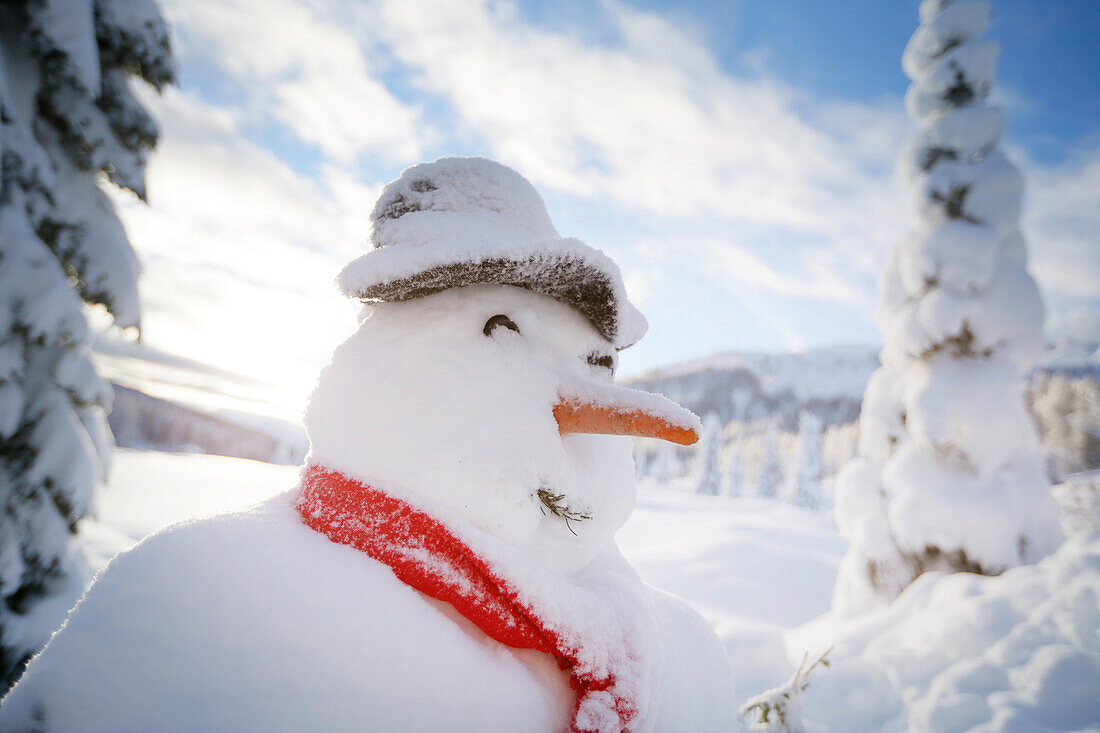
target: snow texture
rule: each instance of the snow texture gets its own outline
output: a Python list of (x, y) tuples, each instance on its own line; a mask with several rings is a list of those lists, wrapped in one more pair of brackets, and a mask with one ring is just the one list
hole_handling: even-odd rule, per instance
[[(577, 647), (579, 662), (599, 678), (609, 669), (641, 711), (632, 730), (728, 730), (737, 723), (729, 666), (713, 630), (684, 603), (644, 587), (621, 556), (614, 538), (634, 508), (632, 443), (627, 436), (560, 434), (553, 407), (564, 400), (591, 400), (618, 410), (642, 412), (698, 429), (699, 420), (666, 399), (613, 385), (617, 350), (590, 316), (568, 301), (508, 284), (472, 284), (375, 305), (322, 372), (305, 417), (311, 445), (307, 463), (334, 470), (401, 499), (442, 522), (525, 594), (531, 605)], [(4, 704), (0, 730), (16, 729), (43, 715), (50, 730), (190, 730), (206, 728), (435, 730), (560, 730), (568, 724), (575, 696), (550, 655), (511, 650), (487, 638), (452, 608), (414, 592), (369, 556), (306, 528), (285, 495), (256, 510), (183, 526), (155, 536), (112, 563)], [(595, 693), (578, 711), (578, 724), (608, 731), (611, 692)], [(96, 675), (92, 671), (123, 664), (118, 675)], [(383, 251), (413, 246), (404, 240), (385, 245)]]
[(829, 658), (834, 667), (813, 680), (803, 697), (803, 716), (833, 730), (919, 731), (1094, 731), (1100, 720), (1100, 622), (1100, 533), (1074, 535), (1055, 553), (1036, 565), (1016, 567), (995, 578), (966, 574), (927, 573), (916, 581), (889, 607), (841, 622), (827, 618), (806, 626), (788, 640), (793, 648), (803, 644), (835, 643)]
[[(1070, 544), (1041, 564), (989, 579), (965, 575), (926, 574), (912, 590), (935, 578), (935, 585), (920, 592), (925, 600), (943, 594), (934, 604), (905, 603), (902, 608), (847, 620), (813, 619), (826, 610), (844, 544), (826, 515), (771, 501), (704, 496), (643, 482), (637, 508), (616, 537), (624, 555), (647, 582), (685, 598), (715, 626), (734, 667), (734, 700), (742, 701), (786, 681), (807, 651), (811, 659), (839, 639), (829, 658), (835, 666), (812, 672), (803, 712), (808, 731), (919, 730), (913, 708), (932, 688), (921, 679), (947, 682), (983, 659), (983, 644), (992, 637), (1026, 639), (1046, 602), (1030, 571), (1059, 564), (1059, 576), (1042, 571), (1053, 596), (1064, 592), (1057, 584), (1076, 584), (1072, 592), (1089, 602), (1068, 616), (1069, 604), (1059, 603), (1061, 622), (1045, 624), (1046, 646), (1085, 647), (1079, 640), (1098, 639), (1095, 611), (1100, 584), (1094, 560), (1065, 562), (1078, 553)], [(120, 451), (108, 491), (103, 492), (96, 522), (85, 521), (81, 535), (95, 567), (149, 533), (176, 522), (241, 509), (296, 483), (295, 468), (210, 456)], [(260, 614), (243, 613), (257, 601), (243, 596), (272, 590), (245, 577), (246, 588), (224, 603), (235, 612), (219, 617), (202, 609), (205, 599), (184, 599), (180, 615), (198, 607), (200, 623), (226, 638), (251, 621), (270, 629), (269, 618), (297, 615), (308, 635), (297, 629), (285, 636), (295, 650), (311, 642), (319, 618), (331, 607), (327, 592), (317, 602), (274, 595)], [(665, 650), (661, 715), (686, 721), (679, 729), (693, 729), (698, 662), (671, 645)], [(1088, 724), (1069, 724), (1095, 715), (1093, 688), (1064, 686), (1044, 693), (1056, 705), (1042, 721), (1018, 720), (1015, 730), (1089, 730)], [(1063, 681), (1038, 664), (1029, 669), (1015, 664), (1007, 687), (971, 688), (959, 701), (981, 712)], [(209, 553), (210, 563), (240, 566), (240, 556), (256, 548), (262, 557), (254, 563), (266, 578), (276, 573), (262, 563), (282, 557), (277, 545), (240, 544), (225, 535)], [(431, 684), (449, 685), (437, 669), (449, 656), (449, 645), (439, 654), (427, 650), (420, 667), (384, 689), (392, 690), (422, 671)], [(250, 631), (238, 648), (253, 655), (248, 675), (267, 675), (262, 666), (269, 657), (289, 654), (260, 642)], [(364, 648), (356, 645), (332, 661), (359, 683), (380, 672), (356, 657)], [(276, 693), (257, 684), (250, 688), (289, 717), (275, 729), (289, 729), (302, 718)], [(131, 660), (105, 657), (95, 677), (130, 676)], [(204, 673), (189, 671), (183, 682), (214, 674), (211, 684), (237, 684), (207, 659)], [(339, 573), (355, 566), (334, 566), (321, 580), (337, 588), (364, 576)], [(292, 562), (283, 575), (297, 581), (317, 573), (316, 567)], [(696, 619), (692, 612), (669, 609), (664, 627)], [(375, 601), (363, 592), (363, 622), (378, 618)], [(184, 723), (214, 717), (201, 705), (189, 707)], [(424, 707), (422, 698), (403, 691), (393, 693), (413, 709)], [(194, 568), (171, 563), (166, 570), (194, 580)], [(964, 730), (988, 720), (930, 729)], [(423, 632), (426, 646), (437, 638), (434, 624)], [(0, 709), (0, 728), (9, 724), (7, 702)], [(149, 573), (169, 585), (150, 557)], [(542, 706), (534, 705), (535, 722), (520, 727), (535, 730)], [(322, 682), (339, 673), (319, 666)], [(338, 613), (337, 625), (354, 623)], [(257, 721), (270, 722), (266, 713), (259, 711)], [(365, 687), (347, 693), (357, 700)], [(506, 681), (505, 691), (524, 684)], [(151, 634), (145, 620), (135, 627)], [(188, 526), (210, 529), (206, 521)], [(227, 695), (214, 689), (218, 703)], [(230, 711), (244, 706), (230, 700)], [(240, 536), (232, 527), (222, 534)], [(445, 686), (443, 699), (454, 699)]]
[[(167, 34), (155, 4), (149, 0), (41, 0), (0, 7), (0, 599), (0, 691), (17, 676), (24, 661), (43, 644), (79, 595), (84, 571), (71, 541), (79, 520), (93, 510), (93, 493), (108, 471), (113, 444), (106, 420), (112, 399), (110, 387), (98, 377), (91, 361), (83, 304), (102, 304), (120, 327), (139, 325), (137, 286), (139, 264), (109, 201), (96, 180), (101, 175), (144, 196), (144, 161), (156, 138), (156, 128), (131, 95), (127, 80), (136, 73), (158, 86), (172, 80)], [(156, 78), (146, 77), (139, 56), (160, 69)]]
[[(547, 655), (509, 649), (491, 641), (461, 617), (397, 581), (386, 567), (303, 526), (285, 494), (252, 511), (178, 526), (155, 536), (114, 561), (0, 710), (0, 730), (22, 730), (40, 709), (50, 731), (165, 730), (561, 730), (574, 701), (565, 676)], [(734, 712), (727, 665), (712, 631), (682, 601), (648, 590), (666, 655), (653, 730), (727, 730)]]
[(834, 596), (834, 609), (851, 614), (889, 601), (920, 573), (931, 569), (964, 570), (995, 574), (1022, 563), (1034, 562), (1058, 547), (1061, 535), (1036, 432), (1025, 406), (1022, 377), (1042, 348), (1043, 307), (1037, 287), (1026, 271), (1026, 250), (1018, 228), (1023, 178), (998, 148), (1004, 125), (1002, 112), (986, 103), (994, 77), (997, 45), (979, 40), (989, 21), (989, 3), (982, 0), (926, 1), (921, 4), (921, 24), (904, 52), (903, 65), (912, 82), (906, 104), (921, 128), (902, 158), (902, 170), (909, 179), (918, 227), (890, 253), (880, 283), (877, 319), (885, 337), (881, 366), (868, 383), (861, 415), (860, 456), (837, 477), (837, 524), (851, 541)]
[[(324, 370), (305, 417), (312, 448), (310, 461), (340, 471), (374, 486), (413, 493), (468, 516), (477, 527), (536, 554), (550, 565), (577, 570), (589, 561), (629, 515), (635, 493), (631, 441), (624, 437), (559, 433), (552, 409), (563, 397), (593, 396), (622, 408), (635, 406), (677, 418), (683, 411), (657, 396), (613, 386), (613, 370), (590, 363), (589, 355), (615, 356), (614, 349), (579, 311), (549, 296), (506, 285), (474, 285), (402, 302), (377, 304), (355, 334), (336, 350), (331, 363)], [(568, 524), (546, 512), (537, 494), (541, 487), (565, 496), (568, 508), (593, 518)], [(484, 325), (495, 315), (507, 315), (519, 332), (500, 326), (485, 336)]]
[(368, 301), (401, 301), (460, 286), (492, 283), (518, 286), (551, 296), (578, 308), (616, 348), (625, 348), (642, 338), (647, 327), (644, 317), (629, 303), (618, 267), (602, 252), (574, 238), (562, 238), (552, 224), (539, 194), (518, 172), (492, 161), (478, 158), (448, 158), (410, 168), (384, 189), (372, 214), (372, 250), (347, 266), (338, 279), (346, 295)]
[[(346, 486), (347, 478), (315, 466), (305, 471), (296, 504), (308, 524), (336, 541), (356, 547), (396, 569), (398, 578), (412, 578), (410, 584), (418, 588), (452, 587), (457, 595), (456, 608), (469, 603), (482, 622), (477, 625), (495, 638), (510, 637), (509, 645), (548, 644), (549, 653), (571, 663), (562, 664), (579, 696), (575, 724), (582, 731), (614, 732), (648, 728), (659, 680), (657, 661), (658, 629), (643, 585), (611, 544), (579, 573), (566, 576), (545, 572), (539, 564), (470, 526), (457, 516), (415, 506), (416, 499), (365, 487), (359, 503), (344, 499), (363, 485)], [(426, 589), (428, 595), (444, 600), (448, 598)]]
[[(625, 557), (647, 583), (688, 600), (719, 631), (735, 673), (733, 701), (742, 701), (754, 693), (781, 683), (794, 669), (786, 657), (781, 637), (786, 630), (808, 621), (826, 609), (844, 544), (826, 515), (772, 501), (751, 498), (730, 499), (670, 491), (664, 486), (643, 482), (637, 507), (616, 537)], [(80, 537), (94, 569), (102, 568), (114, 554), (130, 548), (142, 538), (176, 523), (240, 511), (276, 495), (297, 482), (297, 468), (216, 456), (119, 450), (108, 488), (101, 493), (96, 520), (84, 520)], [(662, 714), (684, 707), (677, 714), (690, 722), (698, 701), (696, 662), (671, 647), (665, 650), (661, 685), (677, 687), (663, 695)], [(684, 632), (698, 622), (693, 612), (683, 611)], [(710, 632), (699, 626), (700, 641)], [(715, 667), (711, 675), (729, 674)]]

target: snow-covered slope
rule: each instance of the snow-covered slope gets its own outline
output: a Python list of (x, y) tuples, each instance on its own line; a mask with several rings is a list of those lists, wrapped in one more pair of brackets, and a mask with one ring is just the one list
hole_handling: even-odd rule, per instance
[(120, 384), (114, 384), (114, 407), (108, 419), (117, 445), (124, 448), (194, 452), (297, 465), (306, 453), (306, 440), (301, 426), (264, 416), (226, 411), (210, 413), (170, 400), (162, 399)]
[(298, 463), (305, 454), (307, 443), (301, 420), (301, 407), (270, 384), (141, 344), (100, 336), (94, 342), (94, 357), (99, 373), (115, 387), (114, 409), (108, 417), (117, 445), (127, 448), (187, 451), (254, 459), (277, 463)]
[(626, 557), (647, 582), (687, 599), (715, 627), (733, 663), (735, 696), (739, 702), (786, 679), (792, 668), (785, 653), (784, 633), (812, 619), (826, 609), (844, 546), (829, 515), (757, 497), (726, 498), (668, 491), (648, 481), (642, 487), (636, 511), (616, 537)]
[(98, 493), (93, 518), (84, 520), (79, 527), (91, 572), (97, 572), (116, 554), (128, 549), (147, 536), (174, 524), (247, 508), (293, 487), (297, 482), (298, 467), (223, 456), (120, 449), (116, 453), (108, 485)]

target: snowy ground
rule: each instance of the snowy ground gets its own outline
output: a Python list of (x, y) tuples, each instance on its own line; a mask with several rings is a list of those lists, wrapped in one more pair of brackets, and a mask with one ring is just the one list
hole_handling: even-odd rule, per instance
[[(1025, 567), (998, 578), (927, 575), (890, 608), (841, 625), (824, 618), (844, 545), (829, 515), (752, 497), (733, 498), (694, 495), (684, 486), (641, 485), (637, 511), (617, 536), (623, 551), (648, 582), (687, 599), (714, 624), (734, 665), (737, 701), (783, 682), (804, 652), (814, 654), (835, 643), (831, 668), (815, 672), (804, 708), (809, 730), (904, 730), (915, 722), (928, 731), (972, 730), (981, 721), (996, 721), (987, 730), (1100, 730), (1100, 603), (1100, 534), (1081, 533), (1059, 553), (1038, 566)], [(85, 527), (89, 559), (95, 568), (153, 531), (173, 523), (245, 507), (296, 485), (297, 468), (208, 455), (119, 451), (110, 487), (100, 494), (98, 519)]]
[(699, 495), (643, 482), (636, 512), (616, 537), (626, 556), (649, 583), (685, 598), (712, 623), (734, 661), (736, 693), (741, 700), (781, 682), (794, 670), (787, 657), (783, 636), (786, 631), (807, 622), (826, 611), (845, 543), (837, 532), (831, 516), (774, 501), (750, 497), (731, 498)]
[(82, 533), (86, 541), (86, 553), (94, 571), (103, 567), (113, 555), (132, 546), (149, 534), (175, 523), (245, 508), (295, 486), (298, 468), (249, 460), (201, 454), (144, 452), (121, 449), (115, 453), (109, 486), (97, 496), (96, 521), (84, 521)]

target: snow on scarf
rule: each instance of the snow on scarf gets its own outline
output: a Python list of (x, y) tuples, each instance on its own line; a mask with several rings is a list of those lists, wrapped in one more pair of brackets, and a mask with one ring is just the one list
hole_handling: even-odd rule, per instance
[(550, 654), (567, 673), (577, 695), (570, 731), (601, 733), (647, 730), (651, 723), (659, 672), (652, 650), (659, 649), (655, 619), (640, 580), (617, 551), (606, 553), (581, 571), (567, 577), (552, 573), (507, 545), (451, 517), (447, 523), (386, 491), (376, 489), (336, 471), (313, 465), (304, 470), (296, 505), (306, 525), (337, 543), (349, 545), (388, 565), (400, 580), (423, 593), (450, 604), (494, 640), (515, 648), (532, 649)]

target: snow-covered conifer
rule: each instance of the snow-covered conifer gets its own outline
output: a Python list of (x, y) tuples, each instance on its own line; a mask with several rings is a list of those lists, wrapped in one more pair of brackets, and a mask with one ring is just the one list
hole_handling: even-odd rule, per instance
[(1026, 271), (1026, 248), (1018, 227), (1022, 188), (1021, 175), (1000, 150), (1003, 114), (989, 102), (998, 48), (981, 38), (989, 21), (990, 4), (985, 0), (922, 0), (919, 25), (903, 54), (903, 68), (913, 82), (906, 97), (907, 110), (921, 128), (903, 156), (903, 171), (910, 183), (917, 226), (890, 254), (880, 281), (878, 320), (885, 337), (881, 368), (867, 386), (861, 419), (860, 454), (837, 476), (836, 519), (851, 541), (834, 596), (834, 608), (852, 612), (888, 601), (918, 575), (929, 568), (995, 574), (1017, 564), (1033, 562), (1058, 546), (1061, 534), (1034, 427), (1025, 408), (1021, 375), (1041, 348), (1043, 309), (1037, 287)]
[(834, 424), (830, 425), (824, 429), (822, 439), (822, 471), (824, 476), (832, 476), (839, 472), (840, 468), (858, 454), (858, 423)]
[(1070, 474), (1095, 468), (1100, 464), (1100, 386), (1092, 376), (1072, 377), (1067, 375), (1039, 373), (1033, 378), (1029, 387), (1032, 411), (1038, 421), (1044, 447), (1048, 455), (1048, 470), (1054, 481), (1059, 482)]
[(698, 445), (696, 464), (696, 493), (714, 495), (719, 495), (721, 488), (721, 473), (719, 459), (723, 425), (715, 413), (708, 413), (703, 423), (703, 433)]
[(736, 497), (741, 495), (743, 488), (744, 478), (744, 474), (742, 450), (740, 442), (736, 442), (730, 449), (727, 461), (726, 484), (726, 494), (731, 497)]
[(763, 436), (763, 442), (760, 460), (757, 473), (757, 495), (766, 498), (772, 498), (776, 496), (777, 492), (783, 481), (783, 473), (780, 458), (778, 454), (776, 428), (774, 422), (770, 422)]
[(97, 375), (90, 359), (83, 303), (102, 305), (122, 328), (139, 325), (137, 287), (138, 262), (108, 198), (100, 188), (101, 177), (144, 198), (144, 164), (157, 136), (156, 125), (130, 92), (129, 79), (135, 75), (158, 89), (172, 80), (173, 71), (166, 26), (152, 0), (15, 1), (0, 5), (0, 342), (0, 592), (0, 692), (18, 675), (25, 660), (46, 641), (81, 591), (83, 583), (72, 541), (79, 520), (91, 510), (94, 488), (104, 478), (113, 446), (106, 418), (112, 391)]
[(676, 462), (676, 457), (674, 448), (669, 445), (661, 445), (656, 448), (655, 456), (652, 463), (652, 468), (651, 477), (659, 483), (664, 484), (668, 483), (675, 476)]
[(812, 509), (821, 507), (820, 483), (822, 471), (821, 449), (822, 423), (820, 417), (808, 410), (803, 410), (800, 414), (800, 427), (791, 467), (787, 473), (787, 489), (786, 494), (790, 503)]

